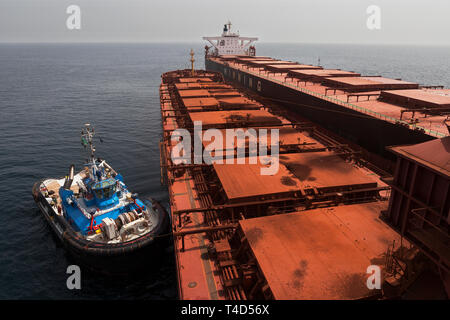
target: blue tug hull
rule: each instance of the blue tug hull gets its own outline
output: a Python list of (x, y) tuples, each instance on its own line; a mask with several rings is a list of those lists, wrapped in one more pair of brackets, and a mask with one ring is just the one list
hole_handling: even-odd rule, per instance
[(159, 260), (158, 258), (171, 242), (170, 217), (168, 213), (160, 203), (152, 199), (150, 201), (157, 210), (159, 214), (158, 225), (150, 232), (136, 239), (126, 242), (111, 244), (95, 242), (87, 240), (78, 232), (76, 232), (68, 222), (61, 216), (57, 214), (38, 189), (42, 181), (38, 181), (33, 187), (32, 192), (35, 201), (55, 234), (59, 239), (70, 255), (80, 264), (95, 272), (106, 274), (117, 274), (128, 275), (135, 271), (157, 265)]

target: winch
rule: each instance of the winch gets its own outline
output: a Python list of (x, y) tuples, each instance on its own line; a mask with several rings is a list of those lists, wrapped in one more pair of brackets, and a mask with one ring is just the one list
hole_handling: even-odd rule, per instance
[(115, 238), (121, 234), (121, 229), (125, 226), (137, 220), (142, 217), (142, 213), (139, 214), (136, 210), (120, 214), (117, 219), (107, 218), (103, 219), (101, 229), (106, 238), (110, 240)]

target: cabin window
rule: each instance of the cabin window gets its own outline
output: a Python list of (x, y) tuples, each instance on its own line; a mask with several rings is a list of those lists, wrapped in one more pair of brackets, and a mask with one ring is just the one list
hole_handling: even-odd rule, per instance
[(112, 197), (116, 190), (115, 191), (116, 187), (117, 186), (113, 185), (109, 187), (103, 189), (103, 195), (107, 198), (108, 198)]
[(95, 195), (97, 199), (109, 198), (112, 197), (116, 190), (116, 186), (115, 185), (111, 185), (113, 186), (106, 187), (102, 189), (98, 189), (94, 190)]
[(95, 195), (97, 199), (101, 199), (103, 198), (103, 194), (102, 189), (96, 189), (98, 190), (94, 190)]

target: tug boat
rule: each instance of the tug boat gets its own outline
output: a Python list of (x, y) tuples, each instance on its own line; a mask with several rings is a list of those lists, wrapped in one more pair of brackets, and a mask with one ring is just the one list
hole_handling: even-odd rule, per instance
[(159, 202), (151, 198), (140, 200), (137, 195), (130, 192), (124, 182), (122, 175), (116, 172), (105, 160), (95, 157), (95, 147), (93, 143), (94, 129), (87, 123), (81, 133), (81, 142), (85, 149), (89, 148), (90, 154), (88, 162), (82, 171), (76, 174), (74, 164), (70, 168), (69, 175), (60, 179), (44, 179), (34, 184), (32, 191), (35, 201), (56, 235), (68, 250), (72, 256), (82, 264), (98, 272), (114, 274), (121, 273), (128, 274), (133, 270), (141, 266), (155, 263), (155, 256), (161, 252), (169, 242), (170, 230), (170, 218), (168, 213)]

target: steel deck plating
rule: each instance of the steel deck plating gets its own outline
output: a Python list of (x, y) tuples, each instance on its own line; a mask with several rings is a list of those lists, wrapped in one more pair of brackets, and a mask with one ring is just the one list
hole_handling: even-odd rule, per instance
[[(387, 206), (386, 197), (389, 189), (377, 174), (365, 167), (353, 150), (307, 123), (295, 123), (276, 112), (271, 106), (262, 104), (241, 93), (227, 108), (219, 103), (199, 104), (193, 109), (189, 96), (211, 97), (214, 88), (223, 86), (236, 93), (237, 89), (224, 85), (221, 75), (197, 70), (190, 78), (191, 70), (180, 70), (163, 74), (160, 91), (162, 121), (164, 136), (160, 144), (162, 179), (168, 187), (173, 218), (174, 243), (180, 294), (181, 299), (353, 299), (379, 295), (379, 291), (367, 291), (365, 274), (368, 265), (375, 263), (383, 269), (384, 261), (381, 255), (398, 235), (376, 217), (379, 211)], [(244, 164), (173, 164), (170, 155), (174, 145), (169, 136), (177, 127), (192, 130), (194, 121), (202, 121), (203, 131), (213, 127), (222, 131), (232, 128), (280, 129), (280, 168), (276, 174), (265, 176), (260, 174), (261, 163), (252, 164), (247, 154)], [(248, 145), (248, 138), (244, 138), (239, 144)], [(282, 239), (285, 232), (293, 236)], [(251, 232), (260, 227), (261, 233)], [(327, 279), (335, 279), (326, 286)], [(330, 261), (338, 263), (334, 268)], [(225, 151), (235, 153), (235, 149)], [(212, 87), (205, 87), (206, 82)], [(205, 148), (209, 143), (203, 142)]]

